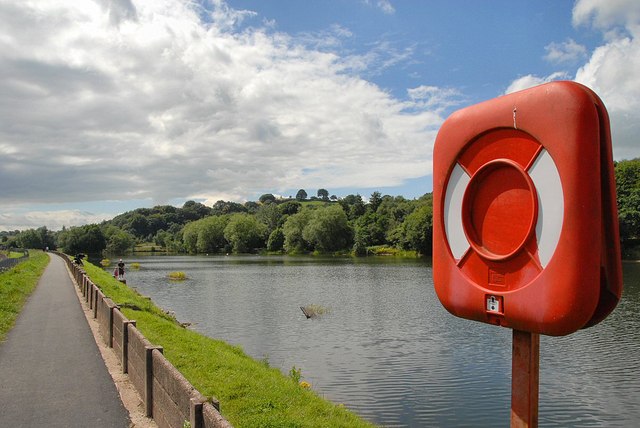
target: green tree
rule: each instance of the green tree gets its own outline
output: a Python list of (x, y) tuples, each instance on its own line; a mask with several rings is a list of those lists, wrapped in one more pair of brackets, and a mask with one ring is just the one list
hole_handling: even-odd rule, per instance
[(149, 223), (146, 217), (141, 214), (137, 213), (131, 218), (130, 225), (130, 229), (135, 236), (139, 238), (147, 237), (148, 231)]
[(366, 209), (363, 201), (361, 195), (357, 194), (357, 195), (350, 194), (343, 198), (339, 202), (345, 212), (348, 216), (349, 220), (353, 220), (364, 214)]
[(356, 234), (363, 242), (366, 246), (381, 245), (386, 243), (387, 222), (387, 218), (377, 213), (370, 210), (368, 210), (365, 214), (356, 219), (354, 223), (354, 227)]
[(226, 247), (227, 243), (225, 236), (225, 229), (228, 223), (229, 217), (227, 216), (211, 216), (199, 220), (196, 244), (196, 249), (198, 253), (207, 253), (220, 252)]
[(352, 232), (349, 226), (347, 217), (344, 211), (340, 206), (332, 205), (325, 208), (314, 210), (311, 215), (308, 223), (303, 230), (303, 239), (313, 248), (318, 251), (324, 252), (328, 252), (340, 250), (350, 247), (352, 238)]
[(367, 254), (367, 245), (365, 237), (363, 236), (362, 229), (356, 228), (355, 232), (353, 250), (352, 248), (353, 253), (357, 256), (363, 256)]
[(186, 202), (183, 205), (181, 212), (182, 217), (186, 221), (193, 221), (198, 220), (212, 214), (212, 209), (208, 207), (201, 203), (191, 200)]
[(63, 248), (66, 253), (71, 254), (83, 253), (96, 254), (100, 254), (106, 247), (106, 240), (100, 227), (96, 224), (84, 225), (86, 226), (74, 227), (66, 230), (58, 235), (59, 241), (59, 246)]
[(156, 233), (156, 234), (153, 239), (153, 242), (157, 245), (161, 247), (168, 248), (173, 240), (173, 237), (171, 233), (165, 230), (161, 230)]
[(373, 212), (376, 212), (378, 208), (382, 202), (382, 196), (380, 192), (376, 191), (374, 191), (371, 195), (370, 197), (369, 204), (370, 207)]
[(295, 201), (288, 201), (279, 205), (278, 206), (280, 211), (282, 215), (291, 215), (295, 214), (299, 212), (302, 206), (299, 202)]
[(624, 246), (625, 241), (636, 238), (640, 238), (640, 157), (632, 160), (625, 160), (618, 162), (615, 166), (615, 173), (617, 197), (617, 204), (621, 238)]
[(165, 230), (168, 226), (165, 216), (159, 213), (154, 213), (147, 216), (147, 235), (151, 237), (156, 234), (160, 230)]
[(428, 205), (422, 205), (407, 216), (403, 224), (404, 228), (404, 242), (405, 248), (414, 250), (424, 255), (430, 255), (432, 252), (432, 219), (433, 215), (432, 206)]
[(22, 248), (35, 249), (41, 249), (45, 247), (45, 243), (41, 234), (34, 229), (30, 229), (23, 231), (17, 235), (16, 240), (17, 245)]
[(288, 217), (283, 226), (283, 232), (285, 237), (284, 246), (285, 251), (290, 252), (299, 252), (307, 250), (307, 244), (303, 237), (303, 232), (311, 216), (311, 210), (306, 209)]
[(359, 217), (365, 213), (366, 208), (362, 199), (362, 196), (356, 195), (352, 204), (349, 209), (349, 220), (353, 220)]
[(285, 236), (283, 230), (280, 228), (276, 228), (269, 236), (267, 244), (267, 251), (279, 251), (283, 250), (284, 246)]
[(135, 244), (135, 237), (129, 233), (120, 229), (111, 234), (107, 240), (107, 244), (105, 249), (107, 253), (121, 255), (119, 254), (124, 254), (133, 248)]
[(199, 222), (192, 222), (185, 225), (182, 234), (183, 245), (185, 250), (189, 253), (197, 253), (197, 247), (198, 237), (200, 226)]
[(273, 231), (279, 226), (282, 215), (280, 210), (278, 206), (274, 203), (266, 203), (268, 204), (261, 205), (255, 213), (256, 219), (265, 225), (267, 229), (267, 233), (269, 234)]
[(48, 248), (50, 249), (54, 249), (55, 247), (55, 234), (44, 226), (37, 228), (37, 233), (40, 235), (43, 242), (43, 246)]
[[(174, 230), (173, 226), (167, 231), (161, 231), (162, 234), (159, 238), (164, 245), (167, 251), (174, 252), (185, 252), (185, 249), (183, 241), (183, 229)], [(177, 227), (179, 225), (173, 225)]]
[(307, 198), (307, 192), (303, 189), (299, 189), (296, 195), (296, 200), (300, 201), (308, 199)]
[(323, 200), (329, 200), (329, 192), (325, 189), (318, 189), (317, 194), (318, 198), (320, 198)]
[(394, 197), (386, 195), (382, 197), (382, 201), (375, 214), (380, 218), (384, 219), (383, 224), (385, 228), (385, 240), (388, 245), (402, 247), (401, 241), (404, 239), (404, 233), (401, 226), (404, 221), (405, 217), (415, 209), (420, 201), (412, 200), (407, 200), (401, 196)]
[(243, 205), (247, 212), (251, 214), (255, 214), (261, 205), (255, 202), (251, 201), (247, 201)]
[[(432, 220), (433, 207), (432, 194), (426, 194), (418, 200), (407, 201), (402, 198), (394, 208), (387, 210), (388, 206), (378, 211), (378, 215), (382, 210), (392, 214), (397, 214), (402, 211), (403, 220), (399, 223), (391, 218), (390, 220), (394, 226), (387, 231), (387, 241), (391, 244), (399, 248), (407, 250), (414, 250), (423, 255), (429, 255), (432, 251)], [(407, 212), (406, 216), (403, 212)]]
[(221, 215), (237, 213), (244, 213), (248, 210), (241, 204), (235, 202), (219, 200), (213, 206), (211, 212), (212, 215)]
[(106, 247), (106, 241), (104, 236), (100, 228), (97, 224), (91, 224), (83, 227), (84, 233), (82, 237), (82, 243), (85, 249), (84, 251), (91, 254), (98, 254), (102, 252)]
[(231, 246), (234, 252), (241, 253), (245, 253), (257, 248), (263, 248), (265, 243), (266, 229), (265, 225), (257, 221), (255, 217), (244, 213), (239, 213), (231, 216), (227, 225), (224, 230), (224, 236)]
[(270, 202), (276, 202), (276, 199), (274, 195), (269, 193), (270, 194), (264, 194), (260, 196), (259, 201), (262, 205), (263, 204)]

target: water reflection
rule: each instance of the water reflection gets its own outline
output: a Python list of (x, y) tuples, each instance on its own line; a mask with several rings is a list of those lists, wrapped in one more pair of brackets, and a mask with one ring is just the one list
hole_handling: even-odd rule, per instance
[[(219, 256), (214, 257), (155, 256), (134, 259), (141, 263), (141, 270), (128, 272), (128, 282), (166, 309), (173, 310), (181, 321), (193, 322), (196, 330), (241, 346), (256, 359), (265, 359), (285, 372), (295, 365), (318, 393), (337, 403), (343, 403), (367, 419), (384, 426), (506, 426), (509, 420), (511, 363), (511, 335), (509, 330), (455, 318), (443, 309), (434, 293), (430, 265), (420, 261), (390, 258), (374, 259), (323, 259), (304, 257)], [(622, 302), (609, 318), (597, 326), (563, 338), (542, 337), (541, 344), (540, 426), (562, 427), (611, 426), (632, 426), (640, 417), (640, 316), (640, 264), (624, 264), (625, 290)], [(318, 318), (306, 319), (298, 307), (314, 303), (328, 308), (328, 313)], [(166, 280), (166, 273), (177, 270), (186, 272), (190, 279), (179, 284)]]
[(553, 400), (541, 399), (540, 412), (540, 424), (547, 426), (635, 426), (640, 416), (640, 312), (640, 263), (625, 263), (623, 267), (625, 287), (622, 300), (612, 314), (600, 324), (569, 336), (557, 338), (543, 337), (541, 341), (541, 397), (552, 396)]

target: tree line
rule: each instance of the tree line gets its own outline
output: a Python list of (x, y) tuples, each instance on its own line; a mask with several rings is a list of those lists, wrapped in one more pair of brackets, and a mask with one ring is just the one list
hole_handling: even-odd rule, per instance
[(300, 189), (294, 198), (277, 198), (271, 194), (264, 194), (256, 201), (249, 201), (243, 204), (221, 200), (210, 206), (190, 200), (181, 207), (167, 205), (137, 209), (119, 215), (102, 223), (66, 228), (59, 231), (51, 231), (44, 227), (26, 230), (0, 233), (0, 242), (3, 246), (33, 248), (59, 248), (71, 254), (80, 252), (94, 254), (104, 253), (123, 254), (133, 249), (136, 244), (149, 242), (165, 251), (191, 253), (247, 253), (251, 252), (308, 253), (352, 253), (359, 255), (375, 252), (410, 251), (426, 255), (431, 253), (432, 194), (411, 200), (398, 196), (388, 196), (374, 191), (367, 202), (358, 194), (339, 198), (332, 196), (324, 189), (318, 190), (318, 196), (309, 198), (304, 190)]
[[(149, 242), (166, 251), (189, 253), (222, 253), (275, 252), (292, 254), (301, 253), (349, 253), (360, 255), (406, 251), (427, 256), (431, 254), (433, 209), (432, 193), (428, 193), (419, 198), (410, 200), (400, 196), (383, 195), (374, 191), (366, 201), (359, 194), (338, 198), (322, 188), (310, 199), (305, 189), (300, 189), (294, 198), (277, 198), (271, 194), (264, 194), (256, 201), (249, 201), (243, 204), (221, 200), (210, 206), (189, 200), (181, 207), (165, 205), (129, 211), (101, 223), (50, 231), (44, 227), (22, 231), (0, 232), (0, 244), (9, 247), (34, 248), (60, 248), (71, 254), (81, 252), (95, 254), (101, 253), (122, 254), (132, 250), (137, 243)], [(627, 258), (640, 258), (640, 158), (616, 162), (615, 167), (619, 224), (623, 256)]]

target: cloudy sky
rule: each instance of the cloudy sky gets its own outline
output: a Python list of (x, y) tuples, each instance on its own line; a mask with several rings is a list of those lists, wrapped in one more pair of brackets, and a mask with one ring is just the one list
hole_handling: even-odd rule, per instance
[(312, 196), (321, 187), (340, 197), (354, 192), (367, 196), (373, 191), (413, 198), (432, 190), (432, 146), (440, 124), (454, 110), (520, 89), (556, 79), (576, 80), (591, 87), (602, 97), (611, 115), (615, 159), (640, 157), (640, 3), (636, 0), (521, 1), (395, 0), (205, 0), (0, 0), (0, 231), (45, 226), (53, 230), (102, 220), (135, 208), (197, 200), (209, 205), (220, 199), (238, 201), (255, 200), (265, 192), (289, 197), (302, 187)]

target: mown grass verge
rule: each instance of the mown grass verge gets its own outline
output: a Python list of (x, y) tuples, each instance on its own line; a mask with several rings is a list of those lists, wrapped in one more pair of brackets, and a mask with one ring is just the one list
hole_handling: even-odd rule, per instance
[(89, 263), (84, 263), (87, 273), (106, 295), (119, 305), (128, 318), (137, 321), (137, 327), (152, 343), (163, 347), (165, 356), (203, 395), (216, 397), (220, 401), (222, 414), (236, 427), (372, 427), (373, 425), (363, 420), (343, 407), (323, 399), (297, 382), (283, 375), (278, 369), (269, 367), (267, 363), (257, 361), (248, 356), (239, 348), (184, 328), (171, 316), (165, 313), (148, 299), (111, 277), (107, 272)]
[(145, 242), (147, 243), (136, 244), (135, 249), (134, 247), (134, 252), (138, 253), (147, 252), (155, 253), (156, 252), (166, 252), (166, 248), (163, 247), (158, 245), (151, 242)]
[(31, 251), (29, 258), (10, 269), (0, 274), (0, 342), (4, 341), (8, 332), (13, 326), (17, 317), (21, 310), (27, 298), (35, 288), (41, 276), (49, 262), (48, 255), (40, 251)]
[(9, 258), (20, 258), (24, 256), (24, 252), (20, 251), (21, 252), (9, 251), (8, 251), (6, 255)]

